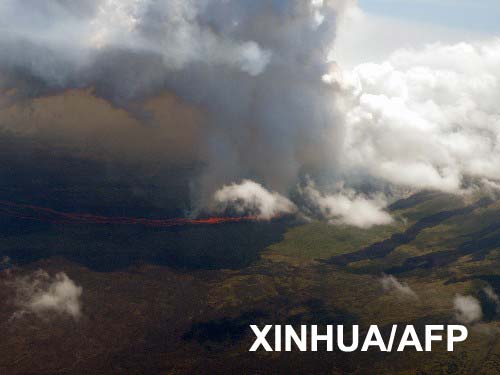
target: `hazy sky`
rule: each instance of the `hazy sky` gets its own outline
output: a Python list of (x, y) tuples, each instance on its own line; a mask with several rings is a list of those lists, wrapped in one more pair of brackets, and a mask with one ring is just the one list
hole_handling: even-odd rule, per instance
[(359, 4), (361, 8), (370, 13), (402, 19), (424, 22), (444, 26), (461, 29), (474, 30), (487, 33), (500, 33), (500, 24), (498, 21), (500, 14), (500, 2), (497, 0), (388, 0), (359, 0)]
[(437, 43), (450, 44), (488, 39), (500, 35), (500, 25), (498, 21), (500, 14), (500, 2), (495, 0), (468, 1), (464, 0), (358, 0), (359, 9), (354, 8), (347, 17), (344, 17), (340, 26), (334, 54), (336, 60), (345, 67), (351, 67), (360, 63), (371, 62), (378, 62), (384, 60), (395, 50), (403, 48), (421, 48), (428, 44)]

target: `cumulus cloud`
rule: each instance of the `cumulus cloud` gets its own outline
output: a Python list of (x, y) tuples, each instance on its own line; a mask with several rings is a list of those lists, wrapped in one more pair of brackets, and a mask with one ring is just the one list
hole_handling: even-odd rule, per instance
[(394, 185), (417, 189), (430, 188), (451, 192), (459, 192), (465, 187), (464, 181), (468, 179), (491, 181), (500, 180), (500, 113), (498, 106), (500, 87), (500, 39), (451, 45), (433, 44), (419, 50), (408, 49), (396, 51), (383, 63), (367, 63), (356, 66), (353, 70), (325, 76), (325, 80), (338, 82), (346, 94), (342, 106), (346, 113), (346, 135), (343, 146), (343, 165), (348, 171), (356, 170)]
[(454, 298), (453, 302), (455, 313), (455, 317), (459, 322), (468, 324), (477, 322), (481, 320), (483, 315), (481, 306), (479, 301), (475, 297), (471, 296), (465, 296), (458, 294)]
[(15, 314), (18, 316), (28, 313), (33, 313), (43, 316), (49, 316), (52, 314), (68, 315), (77, 320), (81, 315), (81, 306), (80, 299), (82, 292), (82, 288), (74, 283), (64, 272), (56, 273), (52, 278), (46, 271), (40, 270), (31, 275), (16, 279), (13, 284), (16, 290), (16, 304), (22, 309)]
[(381, 225), (390, 224), (393, 220), (389, 213), (383, 210), (387, 203), (383, 196), (379, 194), (372, 197), (368, 197), (357, 193), (353, 190), (341, 188), (336, 194), (324, 194), (319, 191), (310, 179), (304, 187), (300, 187), (300, 191), (308, 204), (315, 210), (319, 210), (322, 215), (333, 223), (337, 223), (350, 225), (362, 228), (368, 228), (377, 225)]
[(379, 280), (382, 286), (385, 291), (392, 291), (396, 292), (399, 296), (412, 299), (418, 299), (417, 294), (412, 290), (408, 284), (404, 282), (400, 282), (395, 276), (389, 275), (384, 274)]
[(290, 214), (297, 211), (297, 207), (290, 200), (274, 191), (269, 191), (259, 184), (249, 180), (245, 180), (238, 184), (226, 185), (216, 192), (214, 196), (214, 200), (218, 205), (218, 210), (224, 210), (231, 209), (240, 214), (255, 214), (259, 219), (268, 220), (283, 214)]

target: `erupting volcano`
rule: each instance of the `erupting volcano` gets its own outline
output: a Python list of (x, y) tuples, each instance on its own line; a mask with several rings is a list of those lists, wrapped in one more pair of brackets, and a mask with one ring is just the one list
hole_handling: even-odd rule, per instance
[(113, 225), (139, 225), (151, 227), (167, 227), (193, 225), (213, 225), (227, 223), (253, 221), (257, 220), (257, 216), (225, 217), (213, 217), (193, 219), (183, 218), (156, 219), (129, 217), (112, 217), (82, 213), (72, 213), (59, 211), (49, 208), (26, 204), (20, 204), (7, 201), (0, 201), (0, 214), (6, 215), (20, 219), (42, 221), (49, 222), (55, 224), (90, 224)]

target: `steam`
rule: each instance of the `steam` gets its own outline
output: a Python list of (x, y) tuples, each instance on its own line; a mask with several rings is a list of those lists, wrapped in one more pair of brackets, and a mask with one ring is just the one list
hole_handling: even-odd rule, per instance
[(15, 313), (14, 317), (18, 317), (28, 313), (32, 313), (43, 316), (50, 316), (54, 314), (64, 315), (68, 315), (77, 320), (81, 315), (81, 310), (80, 297), (82, 293), (82, 288), (78, 286), (63, 272), (57, 274), (53, 277), (43, 270), (39, 270), (31, 275), (16, 279), (14, 285), (16, 292), (16, 303), (22, 309)]
[[(224, 185), (251, 178), (284, 195), (295, 185), (301, 169), (331, 166), (335, 162), (341, 139), (341, 117), (335, 107), (336, 88), (326, 83), (320, 78), (331, 69), (333, 62), (329, 57), (335, 39), (338, 16), (354, 1), (346, 0), (225, 1), (221, 0), (101, 0), (32, 2), (28, 0), (6, 0), (0, 6), (0, 49), (0, 89), (24, 99), (75, 88), (93, 88), (92, 93), (131, 113), (134, 118), (144, 120), (146, 130), (149, 125), (149, 113), (142, 104), (149, 99), (168, 92), (204, 114), (196, 136), (202, 139), (201, 143), (193, 142), (191, 159), (203, 164), (203, 172), (191, 183), (193, 207), (200, 209), (209, 203), (215, 191)], [(0, 114), (0, 126), (12, 128), (28, 121), (22, 115), (19, 121), (5, 121)], [(37, 129), (42, 137), (52, 137), (55, 143), (61, 137), (46, 129)], [(163, 147), (168, 150), (176, 147), (175, 134)], [(72, 123), (67, 123), (67, 129), (58, 129), (58, 133), (72, 133)], [(97, 135), (89, 138), (100, 138), (101, 126), (95, 126)], [(176, 134), (182, 131), (183, 123), (177, 123)], [(165, 151), (164, 160), (176, 158)], [(39, 123), (30, 118), (31, 128)]]
[[(483, 334), (490, 335), (497, 335), (500, 331), (496, 326), (483, 321), (484, 315), (480, 300), (470, 295), (465, 296), (458, 294), (456, 294), (453, 301), (455, 315), (455, 319), (461, 323), (472, 324), (475, 330)], [(494, 303), (496, 313), (500, 312), (500, 300), (498, 296), (490, 285), (486, 285), (482, 290), (488, 300)]]
[(479, 301), (475, 297), (471, 296), (465, 296), (457, 294), (453, 301), (455, 312), (455, 318), (460, 322), (469, 324), (477, 322), (481, 320), (483, 315), (481, 306)]
[(394, 276), (390, 275), (386, 275), (384, 274), (380, 280), (382, 287), (385, 291), (393, 291), (403, 298), (418, 299), (417, 295), (410, 287), (407, 283), (403, 283), (398, 280)]
[(368, 197), (357, 193), (353, 190), (340, 188), (337, 193), (325, 195), (318, 191), (316, 185), (311, 179), (307, 178), (305, 186), (298, 186), (297, 191), (303, 202), (299, 207), (287, 198), (279, 193), (265, 189), (262, 185), (250, 180), (244, 180), (240, 183), (235, 183), (224, 186), (214, 193), (213, 199), (216, 205), (217, 211), (223, 212), (228, 210), (241, 215), (246, 214), (253, 215), (258, 219), (267, 220), (284, 215), (302, 213), (318, 213), (324, 218), (335, 224), (344, 224), (363, 228), (367, 228), (377, 225), (386, 225), (392, 223), (393, 219), (384, 209), (386, 202), (383, 196), (379, 194), (372, 197)]
[[(91, 157), (141, 163), (150, 175), (161, 175), (165, 165), (197, 168), (184, 184), (191, 192), (190, 207), (177, 207), (195, 214), (210, 208), (254, 215), (266, 220), (273, 216), (301, 211), (324, 218), (333, 223), (367, 228), (393, 222), (385, 206), (403, 190), (435, 189), (457, 194), (476, 186), (498, 187), (500, 178), (500, 114), (498, 107), (500, 88), (500, 39), (451, 45), (433, 44), (418, 50), (398, 50), (383, 62), (362, 64), (345, 71), (332, 60), (337, 28), (345, 12), (356, 7), (354, 0), (281, 0), (255, 1), (233, 0), (107, 0), (59, 1), (4, 0), (0, 3), (0, 131), (25, 135), (54, 144), (64, 143), (71, 149), (83, 148)], [(296, 188), (305, 175), (313, 176), (307, 184)], [(291, 198), (290, 191), (299, 193)]]
[(289, 200), (276, 192), (271, 192), (267, 190), (261, 185), (249, 180), (244, 180), (242, 183), (225, 186), (216, 192), (213, 199), (218, 203), (218, 209), (224, 211), (230, 209), (234, 210), (240, 214), (251, 213), (257, 216), (257, 218), (264, 220), (269, 220), (283, 214), (289, 214), (297, 212), (297, 207)]
[[(237, 40), (228, 34), (214, 32), (207, 17), (211, 11), (210, 6), (217, 6), (218, 1), (191, 0), (187, 1), (175, 0), (162, 1), (140, 0), (85, 0), (80, 2), (51, 0), (42, 3), (26, 0), (8, 0), (1, 3), (0, 19), (3, 26), (1, 42), (3, 48), (2, 63), (27, 70), (50, 86), (65, 86), (89, 79), (103, 55), (112, 50), (119, 50), (144, 57), (146, 63), (156, 56), (166, 71), (182, 70), (191, 64), (200, 63), (225, 66), (253, 75), (259, 75), (270, 61), (271, 53), (263, 49), (253, 40), (243, 38)], [(143, 81), (147, 76), (141, 75)], [(147, 85), (152, 82), (142, 82)]]
[(318, 211), (327, 219), (333, 223), (350, 225), (362, 228), (368, 228), (377, 225), (384, 225), (392, 223), (393, 219), (384, 209), (386, 205), (386, 201), (383, 196), (379, 194), (372, 197), (368, 197), (361, 194), (357, 194), (354, 190), (341, 187), (337, 193), (331, 194), (323, 194), (319, 191), (313, 181), (308, 180), (307, 185), (299, 190), (312, 209)]

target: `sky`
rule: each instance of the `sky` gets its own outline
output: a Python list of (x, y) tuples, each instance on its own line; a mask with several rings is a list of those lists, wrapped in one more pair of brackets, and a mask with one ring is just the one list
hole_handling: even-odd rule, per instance
[(500, 24), (498, 20), (500, 13), (500, 2), (492, 0), (469, 1), (461, 0), (440, 0), (436, 1), (424, 0), (411, 1), (407, 0), (358, 0), (358, 8), (353, 8), (343, 19), (335, 46), (334, 57), (342, 66), (349, 68), (361, 63), (370, 62), (379, 62), (385, 60), (394, 50), (402, 48), (421, 48), (428, 44), (437, 42), (445, 44), (482, 40), (496, 36), (500, 36)]
[(498, 21), (500, 14), (500, 3), (496, 0), (406, 0), (359, 0), (359, 6), (368, 13), (401, 19), (422, 22), (459, 29), (474, 30), (478, 32), (495, 34), (500, 32), (500, 24)]

